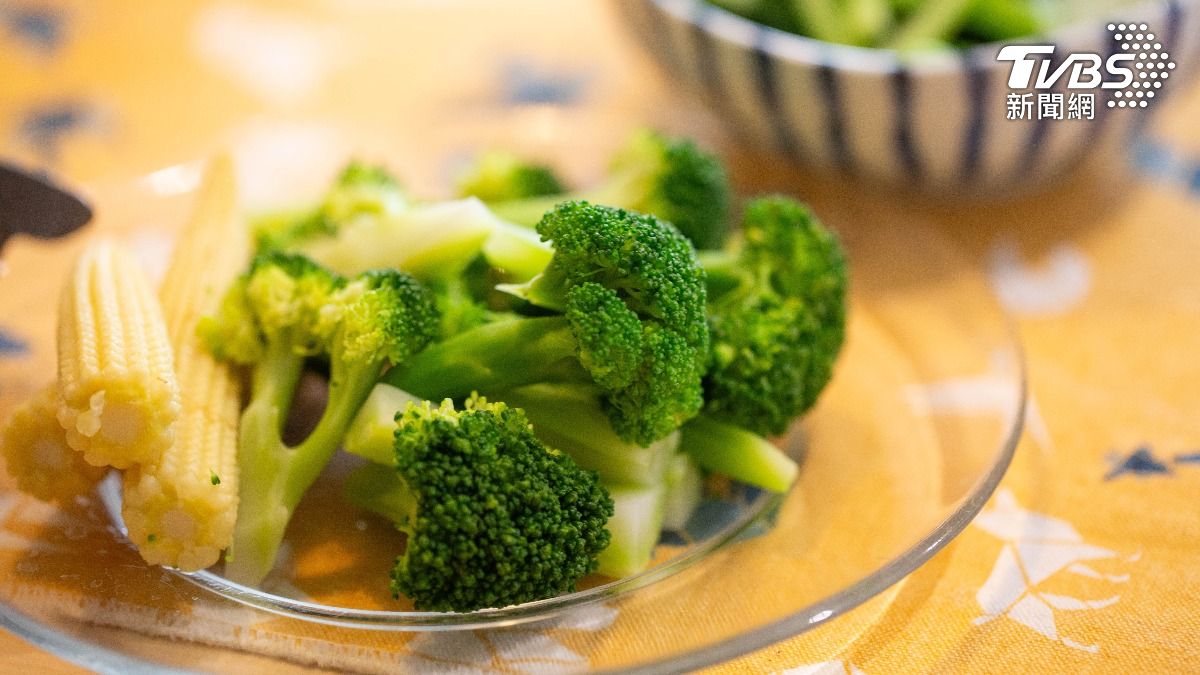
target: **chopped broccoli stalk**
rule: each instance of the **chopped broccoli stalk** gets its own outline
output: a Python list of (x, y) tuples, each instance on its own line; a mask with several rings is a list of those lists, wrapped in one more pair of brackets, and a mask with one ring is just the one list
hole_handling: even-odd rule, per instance
[(845, 257), (836, 238), (803, 205), (782, 196), (757, 199), (747, 206), (740, 247), (725, 254), (706, 254), (705, 263), (711, 266), (709, 316), (712, 352), (705, 383), (705, 415), (738, 425), (761, 435), (781, 435), (796, 417), (810, 409), (829, 380), (845, 334), (847, 270)]
[(507, 319), (465, 331), (420, 353), (411, 363), (388, 374), (386, 382), (424, 398), (462, 397), (474, 390), (495, 392), (535, 383), (589, 383), (597, 386), (610, 421), (619, 438), (644, 446), (668, 435), (698, 411), (702, 403), (700, 381), (709, 354), (703, 276), (691, 246), (673, 227), (653, 217), (581, 202), (568, 202), (555, 207), (538, 226), (539, 233), (554, 244), (554, 255), (544, 271), (523, 287), (531, 302), (555, 312), (552, 316)]
[(409, 403), (420, 403), (420, 399), (398, 388), (382, 383), (378, 383), (359, 410), (348, 430), (343, 445), (346, 451), (380, 464), (390, 465), (394, 464), (394, 448), (395, 418), (398, 413), (406, 409)]
[(509, 318), (477, 327), (430, 346), (404, 368), (390, 371), (383, 381), (425, 399), (462, 398), (474, 391), (501, 391), (536, 382), (564, 382), (587, 381), (587, 375), (575, 357), (576, 343), (567, 320), (563, 317)]
[(649, 486), (661, 483), (667, 463), (678, 448), (679, 434), (673, 433), (645, 447), (625, 441), (615, 434), (594, 393), (588, 388), (569, 385), (533, 385), (505, 392), (501, 397), (510, 405), (523, 409), (534, 426), (534, 433), (549, 446), (559, 449), (568, 454), (582, 467), (596, 472), (605, 485), (624, 485)]
[(701, 470), (689, 454), (680, 451), (671, 457), (665, 473), (665, 490), (662, 526), (664, 530), (679, 532), (685, 531), (688, 522), (703, 498), (704, 488), (704, 478)]
[(482, 154), (476, 161), (457, 181), (457, 192), (462, 197), (473, 196), (488, 202), (561, 194), (565, 189), (553, 170), (548, 166), (527, 161), (512, 152), (493, 150)]
[[(285, 528), (296, 506), (341, 443), (347, 429), (386, 365), (404, 362), (434, 336), (438, 322), (430, 294), (408, 275), (393, 271), (368, 272), (348, 281), (300, 255), (272, 252), (257, 256), (244, 278), (228, 291), (243, 297), (225, 302), (225, 307), (242, 307), (245, 313), (224, 312), (202, 325), (202, 334), (217, 355), (257, 355), (257, 359), (243, 363), (252, 366), (251, 400), (243, 413), (239, 433), (238, 462), (240, 474), (239, 511), (225, 573), (236, 582), (251, 584), (259, 582), (272, 568)], [(293, 448), (284, 443), (281, 434), (307, 356), (327, 356), (330, 366), (329, 397), (324, 411), (310, 435)], [(262, 347), (257, 352), (240, 348), (230, 353), (221, 349), (229, 335), (240, 340), (245, 327), (226, 323), (234, 318), (258, 327)]]
[(291, 210), (266, 214), (257, 218), (254, 224), (255, 237), (260, 251), (273, 250), (290, 250), (302, 242), (336, 234), (344, 224), (360, 216), (384, 217), (399, 214), (408, 208), (408, 199), (394, 177), (381, 167), (352, 162), (342, 171), (321, 203), (315, 207)]
[(796, 463), (767, 439), (734, 425), (723, 423), (705, 416), (699, 416), (682, 426), (681, 451), (687, 454), (703, 469), (730, 477), (735, 480), (775, 492), (787, 492), (798, 474), (798, 467)]
[(355, 274), (369, 269), (384, 268), (401, 269), (422, 280), (444, 276), (451, 270), (460, 270), (481, 252), (486, 241), (502, 223), (477, 199), (470, 199), (413, 206), (402, 211), (370, 217), (356, 217), (340, 223), (335, 233), (296, 242), (291, 248), (342, 274)]
[(383, 169), (353, 162), (342, 172), (318, 207), (266, 215), (256, 223), (256, 237), (260, 251), (274, 250), (301, 253), (340, 274), (351, 275), (372, 269), (387, 268), (401, 269), (424, 281), (449, 276), (459, 271), (475, 258), (496, 228), (518, 229), (501, 221), (476, 198), (428, 204), (411, 204), (394, 178)]
[(719, 248), (727, 237), (730, 203), (730, 187), (720, 159), (699, 149), (692, 141), (670, 138), (648, 130), (636, 134), (615, 157), (606, 180), (601, 184), (576, 193), (500, 201), (488, 200), (498, 215), (505, 220), (531, 227), (537, 224), (545, 213), (561, 202), (581, 200), (623, 208), (653, 215), (672, 223), (698, 248)]
[(606, 525), (611, 535), (611, 543), (599, 554), (597, 573), (616, 579), (627, 577), (645, 570), (650, 563), (661, 534), (663, 522), (665, 486), (660, 484), (646, 487), (631, 486), (613, 487), (608, 488), (613, 504), (613, 514)]
[(553, 256), (553, 249), (539, 238), (537, 233), (524, 227), (520, 227), (499, 220), (497, 225), (483, 245), (482, 252), (489, 264), (507, 273), (512, 281), (521, 282), (529, 280), (545, 269)]
[[(398, 525), (411, 522), (418, 506), (416, 496), (398, 475), (395, 468), (395, 459), (393, 455), (386, 463), (370, 463), (356, 469), (347, 476), (343, 488), (348, 502), (357, 507), (381, 516)], [(393, 420), (391, 427), (394, 436), (395, 424)]]
[(612, 501), (593, 473), (579, 468), (567, 455), (547, 448), (533, 434), (522, 411), (472, 396), (459, 412), (448, 399), (439, 406), (410, 404), (396, 420), (394, 484), (380, 477), (387, 468), (372, 464), (360, 470), (364, 475), (349, 481), (349, 499), (357, 504), (386, 514), (407, 536), (406, 548), (393, 569), (393, 591), (411, 599), (418, 610), (463, 612), (522, 603), (573, 591), (577, 580), (596, 568), (596, 558), (611, 539), (605, 525), (612, 513)]

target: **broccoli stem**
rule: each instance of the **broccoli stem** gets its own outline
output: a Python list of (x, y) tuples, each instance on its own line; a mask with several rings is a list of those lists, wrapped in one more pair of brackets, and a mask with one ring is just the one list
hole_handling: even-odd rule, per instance
[(767, 439), (739, 427), (714, 420), (702, 414), (682, 426), (681, 450), (691, 456), (701, 468), (774, 492), (787, 492), (799, 471), (797, 464)]
[(327, 464), (343, 440), (350, 425), (375, 384), (382, 364), (377, 361), (346, 364), (343, 359), (334, 358), (331, 363), (331, 372), (328, 401), (320, 419), (310, 435), (302, 442), (291, 450), (292, 460), (291, 473), (287, 476), (286, 505), (290, 513)]
[(475, 391), (486, 393), (503, 391), (524, 385), (541, 382), (591, 382), (576, 356), (576, 342), (564, 317), (542, 317), (503, 320), (468, 330), (420, 352), (401, 368), (395, 368), (386, 375), (383, 381), (419, 397), (435, 400), (464, 397)]
[(553, 256), (553, 249), (546, 243), (542, 241), (537, 233), (525, 227), (521, 227), (499, 220), (492, 233), (484, 243), (482, 253), (489, 264), (506, 272), (513, 281), (521, 282), (529, 280), (544, 270)]
[(376, 463), (390, 466), (394, 461), (394, 439), (396, 428), (395, 417), (406, 409), (409, 403), (419, 403), (421, 399), (395, 387), (381, 382), (376, 385), (356, 415), (347, 432), (343, 444), (344, 449), (348, 452)]
[(393, 467), (381, 464), (371, 463), (358, 468), (347, 477), (344, 484), (344, 491), (348, 501), (354, 506), (372, 512), (389, 520), (402, 530), (415, 519), (418, 505), (416, 497)]
[(707, 298), (710, 305), (722, 296), (742, 285), (745, 281), (748, 272), (739, 257), (726, 251), (712, 251), (704, 250), (697, 253), (700, 266), (705, 270)]
[(606, 487), (614, 503), (614, 512), (605, 525), (611, 536), (609, 545), (599, 554), (597, 572), (606, 576), (619, 579), (643, 571), (652, 560), (654, 551), (661, 534), (664, 512), (664, 486), (660, 484), (646, 487)]
[(631, 209), (643, 190), (641, 184), (645, 179), (641, 171), (627, 170), (617, 172), (611, 175), (601, 184), (564, 194), (549, 195), (497, 202), (490, 205), (494, 213), (504, 220), (529, 228), (536, 226), (545, 214), (559, 204), (568, 201), (585, 201), (595, 204)]
[(288, 512), (283, 507), (282, 483), (275, 478), (282, 475), (287, 460), (286, 449), (281, 438), (282, 428), (304, 365), (304, 358), (296, 353), (288, 340), (269, 341), (259, 363), (254, 367), (252, 375), (252, 398), (242, 416), (239, 429), (238, 462), (240, 475), (239, 508), (232, 545), (226, 559), (226, 575), (235, 582), (250, 584), (257, 583), (272, 568), (279, 542), (271, 534), (286, 527)]
[(358, 409), (371, 391), (380, 367), (378, 362), (347, 365), (339, 359), (332, 360), (330, 394), (326, 408), (312, 433), (296, 447), (289, 447), (281, 440), (282, 429), (304, 362), (287, 341), (272, 341), (267, 346), (263, 361), (254, 369), (254, 396), (242, 417), (238, 453), (240, 475), (239, 512), (230, 553), (226, 561), (226, 574), (234, 582), (254, 585), (268, 574), (273, 566), (288, 523), (299, 501), (331, 459)]
[(593, 392), (585, 387), (559, 385), (533, 385), (503, 393), (498, 398), (515, 407), (522, 408), (534, 427), (534, 433), (548, 446), (565, 452), (582, 468), (596, 472), (604, 485), (654, 486), (661, 483), (669, 459), (679, 445), (679, 434), (673, 434), (646, 447), (624, 441), (614, 433), (608, 417), (598, 404)]
[(686, 453), (680, 452), (672, 456), (665, 473), (664, 513), (662, 526), (664, 530), (683, 532), (689, 520), (703, 498), (704, 482), (703, 474), (692, 458)]

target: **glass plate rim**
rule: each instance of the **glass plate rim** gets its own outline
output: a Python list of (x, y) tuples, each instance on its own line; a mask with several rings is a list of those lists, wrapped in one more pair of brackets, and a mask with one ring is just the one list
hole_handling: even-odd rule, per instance
[(601, 675), (654, 675), (689, 672), (729, 661), (809, 631), (847, 613), (890, 588), (915, 571), (964, 531), (992, 496), (1008, 471), (1024, 430), (1028, 401), (1028, 374), (1024, 348), (1012, 318), (1004, 313), (1004, 323), (1017, 370), (1016, 409), (992, 466), (975, 483), (950, 514), (918, 541), (865, 577), (821, 601), (743, 633), (673, 656), (630, 667), (594, 671)]
[[(622, 596), (648, 586), (702, 562), (709, 556), (733, 543), (772, 515), (791, 494), (757, 490), (743, 511), (715, 535), (701, 541), (682, 554), (634, 575), (568, 594), (510, 606), (459, 613), (359, 609), (340, 607), (285, 597), (271, 592), (238, 584), (207, 570), (188, 573), (168, 566), (163, 569), (214, 595), (257, 610), (302, 621), (355, 630), (387, 632), (444, 632), (500, 628), (548, 620), (577, 607)], [(119, 474), (111, 471), (97, 487), (97, 495), (114, 526), (125, 536), (126, 530), (121, 518)]]

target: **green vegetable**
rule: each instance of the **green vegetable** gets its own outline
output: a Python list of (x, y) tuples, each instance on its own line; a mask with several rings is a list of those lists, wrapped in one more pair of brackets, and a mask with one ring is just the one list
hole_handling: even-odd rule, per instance
[(683, 426), (680, 446), (701, 468), (739, 481), (775, 492), (787, 492), (798, 474), (798, 465), (777, 447), (762, 437), (734, 425), (726, 424), (701, 415)]
[[(502, 394), (506, 404), (523, 412), (537, 438), (548, 447), (562, 451), (582, 469), (596, 474), (602, 486), (615, 496), (617, 510), (607, 526), (613, 537), (600, 557), (599, 573), (619, 577), (641, 571), (651, 558), (668, 504), (674, 520), (685, 522), (698, 502), (700, 486), (692, 460), (678, 452), (679, 434), (675, 433), (645, 448), (620, 440), (612, 430), (594, 394), (582, 387), (562, 385), (532, 385)], [(403, 411), (412, 396), (394, 387), (380, 383), (356, 418), (347, 437), (346, 450), (388, 467), (395, 463), (390, 434), (395, 430), (395, 410)], [(374, 499), (358, 504), (388, 514)], [(650, 500), (654, 507), (643, 513), (641, 507), (631, 508)], [(363, 494), (377, 494), (376, 489)]]
[(410, 363), (387, 374), (386, 382), (424, 398), (462, 397), (473, 391), (497, 392), (535, 383), (580, 383), (596, 385), (614, 430), (624, 440), (646, 446), (669, 434), (701, 409), (701, 378), (708, 355), (704, 277), (689, 243), (671, 226), (651, 216), (580, 202), (557, 205), (538, 225), (538, 232), (553, 244), (554, 256), (543, 272), (527, 284), (507, 290), (550, 312), (548, 316), (515, 318), (494, 322), (459, 334), (422, 352)]
[(665, 485), (659, 484), (651, 486), (631, 486), (610, 488), (609, 492), (613, 501), (613, 514), (606, 524), (613, 540), (599, 555), (597, 573), (617, 579), (624, 578), (643, 571), (651, 562), (656, 545), (660, 537), (663, 522)]
[(347, 496), (352, 502), (387, 516), (407, 535), (407, 544), (392, 573), (394, 593), (408, 596), (419, 611), (462, 611), (522, 603), (573, 591), (578, 579), (597, 568), (597, 556), (608, 544), (610, 536), (604, 526), (613, 512), (613, 502), (592, 473), (580, 469), (568, 456), (547, 448), (534, 436), (522, 411), (472, 396), (460, 412), (447, 400), (438, 407), (410, 404), (397, 418), (394, 468), (369, 464), (347, 479)]
[[(434, 203), (412, 203), (403, 193), (397, 181), (385, 169), (352, 162), (332, 185), (321, 204), (313, 208), (275, 214), (259, 219), (256, 238), (261, 251), (284, 251), (302, 254), (338, 273), (350, 276), (370, 269), (397, 268), (414, 276), (433, 291), (442, 320), (440, 335), (446, 337), (494, 319), (486, 292), (498, 281), (525, 281), (539, 272), (549, 261), (552, 251), (531, 232), (500, 220), (476, 198)], [(504, 274), (491, 280), (492, 266), (504, 269)]]
[(1033, 36), (1055, 25), (1062, 25), (1086, 15), (1101, 15), (1094, 3), (1039, 2), (1035, 0), (708, 0), (713, 4), (751, 20), (781, 30), (828, 42), (860, 46), (894, 49), (906, 52), (925, 51)]
[[(238, 455), (240, 482), (238, 519), (225, 573), (240, 583), (257, 583), (271, 570), (287, 524), (300, 499), (330, 459), (385, 366), (405, 362), (435, 336), (437, 319), (431, 295), (408, 275), (394, 271), (370, 271), (348, 280), (299, 255), (273, 252), (257, 256), (243, 279), (229, 290), (221, 315), (202, 324), (201, 333), (216, 355), (252, 366), (250, 402), (241, 417)], [(288, 447), (280, 436), (307, 356), (327, 356), (330, 368), (329, 395), (325, 410), (311, 434), (297, 446)], [(246, 345), (246, 325), (257, 327), (259, 346), (253, 350)]]
[(664, 475), (664, 487), (665, 487), (662, 530), (681, 532), (686, 531), (686, 525), (702, 500), (704, 491), (704, 477), (702, 471), (691, 455), (685, 452), (679, 452), (671, 457)]
[(463, 197), (473, 196), (488, 202), (561, 194), (566, 191), (551, 167), (524, 160), (513, 153), (494, 150), (483, 154), (457, 181), (457, 193)]
[(703, 261), (709, 276), (712, 359), (704, 383), (705, 415), (743, 427), (761, 435), (782, 434), (793, 420), (811, 407), (828, 381), (844, 338), (847, 271), (845, 256), (835, 236), (822, 226), (803, 205), (782, 196), (757, 199), (747, 206), (739, 250), (707, 255)]
[(502, 200), (488, 200), (491, 207), (503, 219), (530, 227), (536, 225), (551, 208), (564, 201), (588, 201), (650, 214), (672, 223), (698, 248), (719, 248), (728, 234), (730, 199), (730, 186), (719, 159), (703, 151), (689, 140), (673, 139), (645, 129), (634, 135), (622, 151), (613, 160), (609, 174), (603, 183), (573, 194)]

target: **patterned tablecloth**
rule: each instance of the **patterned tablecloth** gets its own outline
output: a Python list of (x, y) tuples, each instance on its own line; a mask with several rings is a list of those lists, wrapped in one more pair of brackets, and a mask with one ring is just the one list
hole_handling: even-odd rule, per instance
[[(832, 222), (851, 217), (928, 224), (958, 244), (988, 276), (1001, 303), (1015, 319), (1026, 350), (1031, 386), (1025, 437), (1002, 487), (967, 531), (896, 589), (866, 627), (851, 614), (811, 634), (773, 646), (716, 669), (732, 672), (850, 673), (941, 672), (1200, 672), (1200, 357), (1200, 131), (1200, 93), (1179, 93), (1130, 153), (1126, 167), (1091, 167), (1118, 178), (1079, 177), (1048, 192), (1005, 203), (950, 207), (867, 188), (850, 192), (843, 182), (795, 172), (753, 155), (649, 65), (599, 3), (468, 0), (225, 1), (160, 3), (0, 0), (0, 157), (45, 165), (86, 186), (171, 166), (226, 145), (251, 162), (261, 149), (293, 148), (296, 158), (335, 165), (346, 135), (416, 128), (440, 141), (439, 116), (455, 115), (458, 130), (498, 114), (547, 118), (567, 109), (581, 148), (610, 149), (635, 125), (648, 123), (697, 136), (721, 149), (742, 189), (785, 189), (807, 199)], [(7, 634), (0, 634), (0, 671), (70, 672), (75, 668)], [(50, 343), (51, 326), (26, 332), (12, 316), (0, 316), (0, 362), (43, 358), (36, 346)], [(310, 192), (280, 164), (262, 172), (250, 195)], [(523, 659), (551, 667), (576, 666), (562, 643), (523, 641)], [(998, 395), (984, 379), (951, 383), (967, 406), (987, 407)], [(29, 310), (48, 301), (38, 289), (17, 288), (0, 273), (0, 294)], [(0, 549), (21, 525), (10, 498), (0, 505)], [(469, 648), (442, 661), (407, 661), (411, 667), (471, 663)], [(0, 405), (34, 385), (0, 381)], [(535, 146), (541, 123), (511, 126)], [(478, 667), (502, 666), (494, 644)], [(415, 190), (445, 191), (444, 174)], [(139, 243), (150, 250), (167, 245), (151, 237)]]

